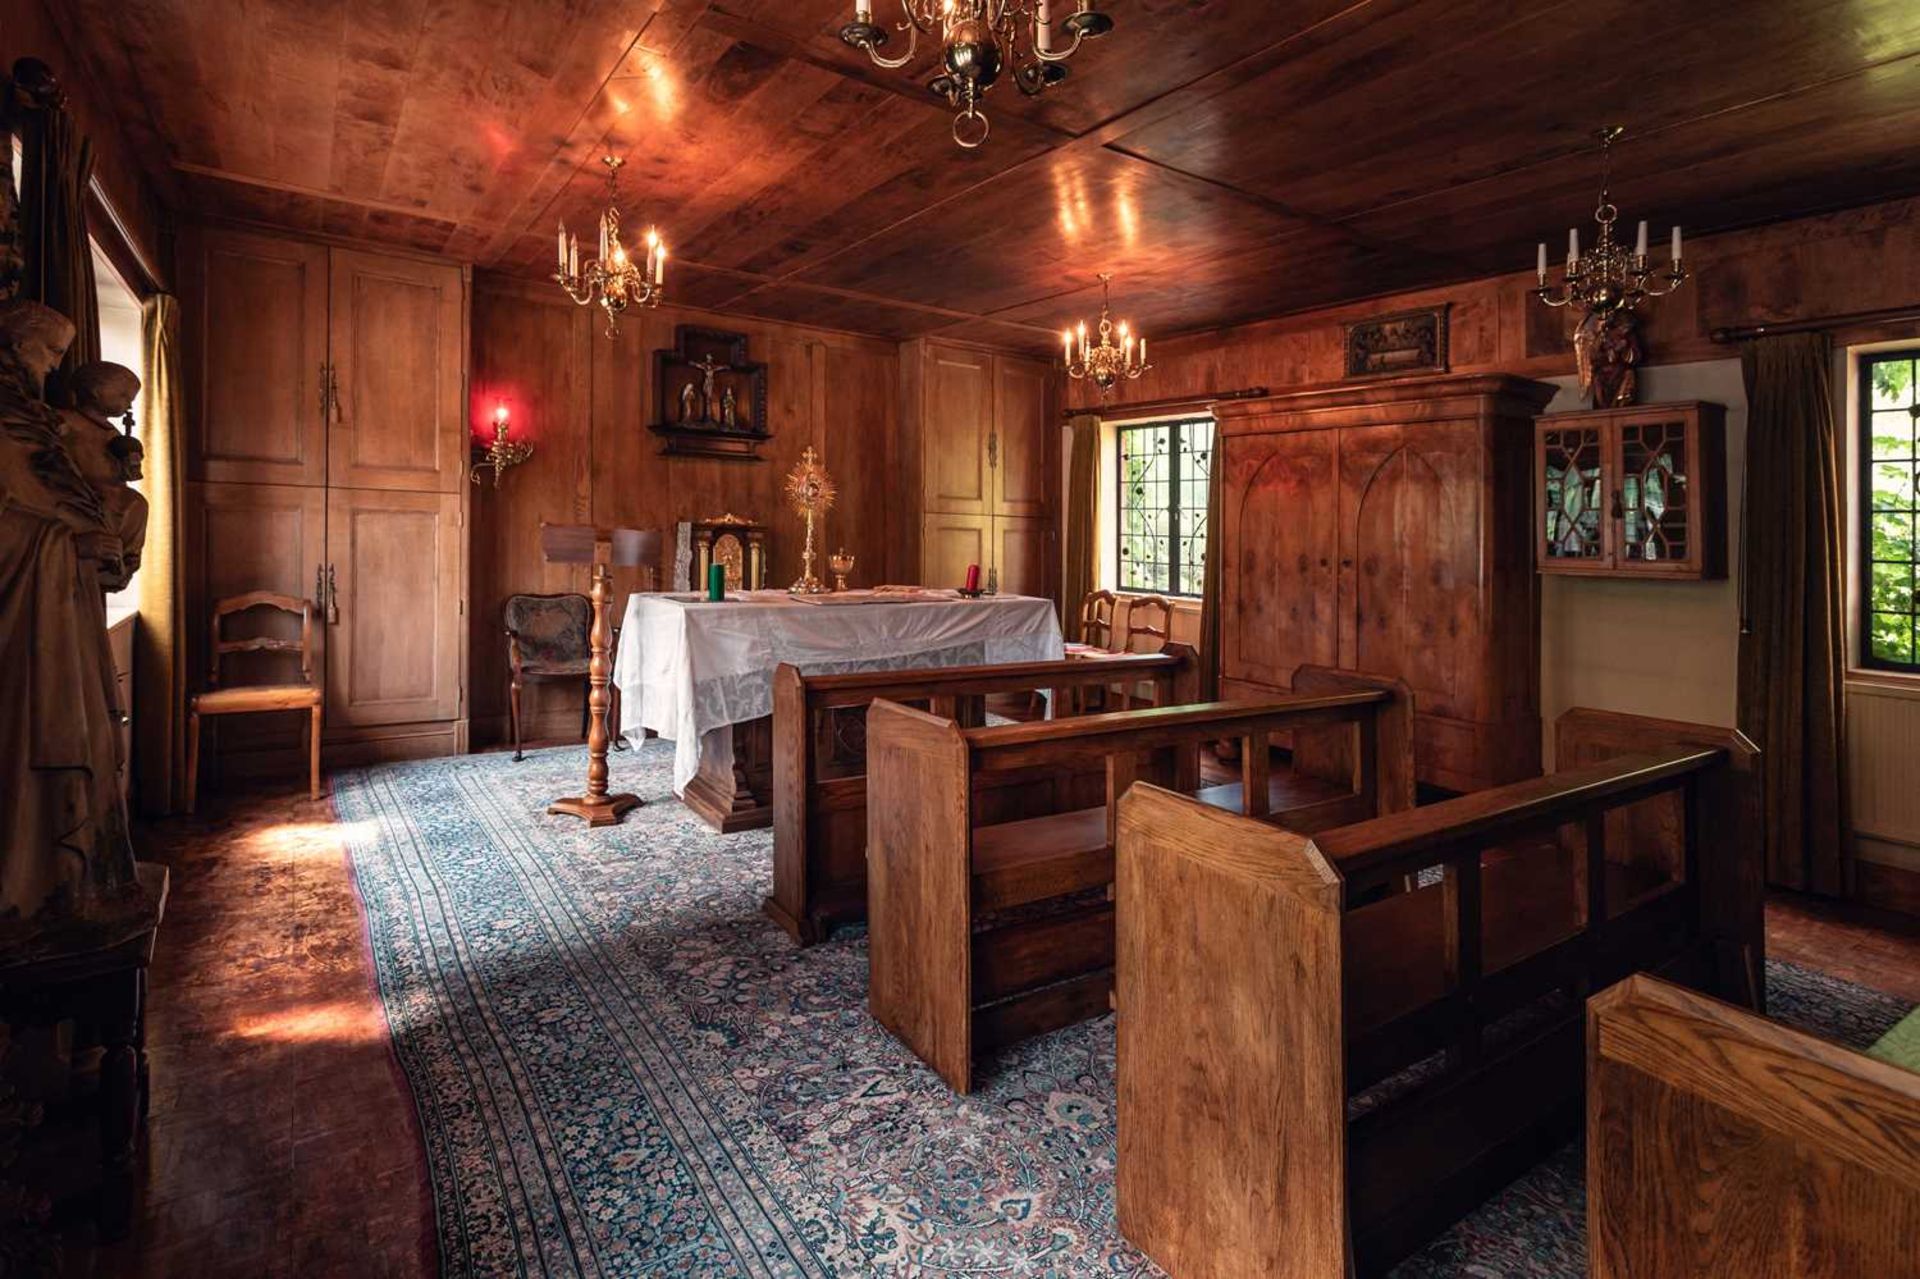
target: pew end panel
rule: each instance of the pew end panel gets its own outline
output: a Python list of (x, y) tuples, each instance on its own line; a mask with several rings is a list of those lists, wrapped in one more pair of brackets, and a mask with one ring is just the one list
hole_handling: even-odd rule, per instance
[(1920, 1076), (1650, 976), (1639, 974), (1594, 997), (1587, 1006), (1587, 1181), (1590, 1263), (1593, 1279), (1733, 1275), (1805, 1279), (1920, 1275)]
[(867, 889), (875, 910), (869, 936), (870, 1010), (875, 1018), (961, 1093), (970, 1089), (972, 1061), (971, 899), (968, 831), (971, 820), (967, 748), (963, 732), (953, 722), (881, 699), (868, 708), (868, 783), (871, 793)]
[(1297, 669), (1291, 684), (1296, 695), (1311, 696), (1378, 690), (1390, 696), (1374, 717), (1351, 726), (1295, 730), (1292, 745), (1292, 770), (1297, 774), (1326, 781), (1351, 791), (1356, 801), (1317, 815), (1299, 814), (1284, 821), (1289, 828), (1307, 833), (1414, 807), (1417, 798), (1414, 765), (1415, 698), (1408, 684), (1393, 677), (1305, 664)]
[[(1185, 1279), (1341, 1275), (1346, 1267), (1343, 1035), (1341, 1021), (1341, 889), (1336, 875), (1305, 838), (1141, 783), (1121, 801), (1116, 891), (1118, 914), (1116, 958), (1119, 1124), (1117, 1207), (1122, 1232), (1170, 1274)], [(1244, 1193), (1221, 1197), (1220, 1185), (1239, 1185)]]

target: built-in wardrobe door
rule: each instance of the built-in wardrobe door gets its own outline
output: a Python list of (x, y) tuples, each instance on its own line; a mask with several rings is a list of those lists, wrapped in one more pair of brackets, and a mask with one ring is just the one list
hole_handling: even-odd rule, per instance
[(1290, 687), (1294, 669), (1303, 664), (1336, 665), (1339, 651), (1336, 581), (1338, 486), (1336, 467), (1338, 433), (1332, 430), (1231, 435), (1220, 443), (1224, 458), (1223, 639), (1222, 674), (1227, 678), (1278, 688)]
[(330, 726), (349, 727), (455, 720), (461, 713), (461, 638), (465, 628), (461, 578), (461, 501), (459, 495), (334, 488), (328, 491), (327, 539), (330, 570), (327, 721)]
[(324, 246), (252, 233), (192, 226), (182, 230), (179, 253), (185, 329), (189, 477), (200, 480), (320, 486), (326, 482), (327, 440), (324, 414), (328, 358), (328, 250)]
[(1351, 428), (1339, 432), (1341, 553), (1340, 608), (1342, 666), (1398, 678), (1410, 685), (1420, 714), (1467, 718), (1479, 716), (1488, 663), (1482, 633), (1485, 583), (1481, 503), (1487, 462), (1476, 423)]
[[(985, 515), (993, 502), (988, 444), (994, 428), (995, 393), (994, 356), (968, 349), (929, 345), (923, 354), (923, 432), (921, 438), (923, 511), (927, 513)], [(929, 549), (923, 562), (933, 564)]]
[(964, 586), (968, 566), (980, 565), (983, 585), (991, 561), (987, 517), (976, 515), (954, 515), (931, 513), (923, 516), (922, 537), (922, 583), (931, 587), (954, 588)]
[(998, 541), (997, 548), (998, 588), (1003, 593), (1047, 598), (1051, 590), (1046, 521), (1035, 518), (1000, 517), (993, 522)]
[[(1047, 441), (1059, 439), (1057, 431), (1048, 431), (1050, 371), (1045, 365), (1007, 357), (996, 357), (994, 426), (988, 453), (995, 475), (995, 510), (1001, 515), (1043, 517), (1049, 509)], [(1035, 582), (1033, 586), (1044, 591), (1045, 582)]]
[(466, 333), (465, 272), (458, 266), (335, 249), (331, 251), (331, 358), (333, 374), (329, 432), (330, 484), (341, 487), (457, 492), (462, 482), (468, 452), (467, 411), (464, 385)]

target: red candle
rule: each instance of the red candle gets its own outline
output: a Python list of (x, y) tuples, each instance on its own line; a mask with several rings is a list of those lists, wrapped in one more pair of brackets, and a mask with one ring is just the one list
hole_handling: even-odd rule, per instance
[(966, 589), (969, 593), (979, 591), (980, 569), (976, 562), (968, 566), (966, 577)]

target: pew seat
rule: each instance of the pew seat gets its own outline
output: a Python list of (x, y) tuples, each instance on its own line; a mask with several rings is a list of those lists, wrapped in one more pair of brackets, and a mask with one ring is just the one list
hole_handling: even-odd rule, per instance
[[(1115, 981), (1118, 1076), (1117, 1210), (1122, 1233), (1175, 1279), (1236, 1279), (1381, 1273), (1578, 1131), (1584, 1070), (1582, 1002), (1593, 992), (1645, 968), (1755, 1006), (1763, 943), (1758, 751), (1735, 731), (1577, 710), (1556, 726), (1565, 772), (1301, 836), (1145, 783), (1122, 799), (1117, 842)], [(1639, 753), (1605, 757), (1616, 743)]]
[[(1342, 674), (1322, 691), (1258, 702), (1157, 707), (1014, 725), (973, 727), (884, 699), (871, 703), (867, 721), (868, 905), (871, 1009), (875, 1017), (961, 1093), (971, 1089), (977, 1059), (1001, 1045), (1103, 1013), (1110, 1004), (1115, 913), (1107, 898), (1115, 866), (1115, 804), (1138, 776), (1197, 791), (1201, 746), (1223, 738), (1239, 741), (1242, 778), (1237, 794), (1250, 819), (1284, 824), (1298, 811), (1323, 819), (1331, 806), (1348, 813), (1393, 812), (1412, 804), (1412, 700), (1402, 684)], [(1052, 811), (1003, 819), (987, 802), (1010, 776), (1064, 800)], [(1310, 785), (1274, 787), (1270, 743), (1276, 734), (1292, 735), (1295, 758), (1314, 770)], [(1104, 804), (1073, 803), (1073, 783), (1091, 769), (1103, 781)]]

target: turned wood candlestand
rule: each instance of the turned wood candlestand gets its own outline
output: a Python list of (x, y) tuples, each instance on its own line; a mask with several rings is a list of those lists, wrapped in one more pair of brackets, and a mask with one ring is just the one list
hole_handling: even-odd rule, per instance
[(626, 812), (644, 801), (632, 793), (609, 793), (609, 688), (612, 666), (608, 607), (612, 592), (611, 566), (633, 567), (657, 562), (659, 539), (657, 532), (626, 529), (599, 530), (590, 525), (543, 525), (541, 529), (543, 554), (549, 563), (590, 563), (592, 619), (590, 637), (588, 763), (585, 794), (557, 799), (548, 806), (548, 814), (576, 816), (595, 828), (619, 823)]

